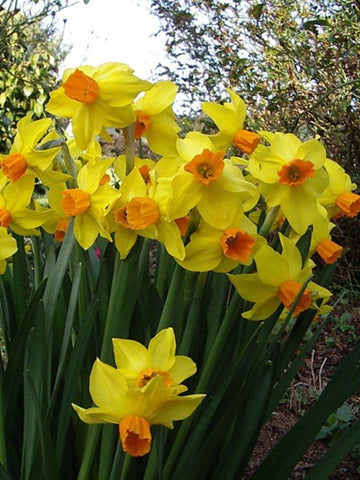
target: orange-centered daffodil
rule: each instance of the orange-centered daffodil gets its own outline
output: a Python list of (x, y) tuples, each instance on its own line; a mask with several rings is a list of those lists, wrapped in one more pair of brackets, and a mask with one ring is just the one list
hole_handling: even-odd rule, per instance
[(264, 138), (269, 141), (270, 146), (259, 145), (249, 159), (247, 170), (259, 183), (259, 188), (265, 199), (269, 208), (279, 206), (293, 229), (299, 234), (303, 234), (308, 226), (312, 224), (317, 214), (317, 200), (328, 185), (328, 175), (323, 167), (326, 157), (325, 147), (317, 140), (310, 140), (303, 143), (293, 134), (262, 132)]
[(66, 70), (63, 76), (62, 86), (50, 94), (50, 100), (46, 108), (52, 114), (64, 117), (71, 118), (73, 134), (77, 143), (82, 150), (86, 150), (93, 141), (96, 135), (100, 134), (103, 128), (111, 127), (123, 128), (135, 122), (136, 118), (131, 103), (140, 92), (148, 89), (152, 86), (149, 82), (141, 80), (133, 75), (133, 70), (126, 64), (111, 62), (103, 64), (98, 67), (84, 66)]
[[(254, 303), (253, 307), (243, 314), (244, 318), (255, 320), (264, 320), (274, 313), (281, 303), (288, 310), (292, 307), (302, 287), (311, 277), (312, 268), (314, 264), (309, 259), (303, 267), (300, 252), (294, 243), (279, 233), (282, 249), (281, 255), (265, 244), (254, 257), (258, 273), (249, 274), (229, 275), (231, 281), (239, 293), (244, 299)], [(327, 298), (332, 295), (328, 290), (310, 281), (299, 299), (294, 311), (295, 316), (309, 308), (318, 308), (315, 302), (318, 298)]]
[(123, 450), (131, 456), (142, 456), (150, 452), (152, 439), (150, 427), (155, 424), (163, 425), (169, 428), (173, 428), (173, 421), (184, 419), (191, 415), (204, 398), (202, 394), (179, 396), (188, 389), (179, 383), (186, 378), (195, 373), (196, 367), (189, 357), (175, 356), (175, 340), (173, 332), (171, 328), (162, 331), (151, 340), (147, 349), (139, 343), (132, 340), (113, 339), (114, 351), (117, 369), (98, 360), (94, 363), (90, 376), (90, 394), (96, 406), (86, 409), (73, 404), (74, 408), (82, 421), (89, 423), (113, 423), (119, 425), (119, 432)]

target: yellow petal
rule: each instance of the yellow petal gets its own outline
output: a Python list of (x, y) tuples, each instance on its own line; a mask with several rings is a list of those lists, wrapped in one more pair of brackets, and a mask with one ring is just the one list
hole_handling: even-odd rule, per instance
[(148, 349), (149, 361), (149, 365), (162, 371), (166, 371), (174, 365), (175, 359), (175, 354), (176, 344), (175, 337), (173, 329), (170, 327), (160, 331), (155, 337), (151, 339), (149, 345)]
[(87, 409), (85, 409), (72, 403), (72, 406), (82, 421), (88, 424), (109, 423), (118, 424), (121, 419), (116, 414), (111, 414), (106, 410), (94, 407)]
[(112, 340), (116, 365), (118, 369), (126, 369), (133, 370), (139, 372), (146, 368), (147, 364), (147, 351), (146, 347), (139, 343), (133, 340), (125, 339), (113, 338)]
[(116, 418), (121, 418), (126, 410), (124, 407), (125, 395), (128, 389), (125, 377), (116, 369), (104, 363), (97, 359), (94, 364), (90, 376), (90, 386), (89, 386), (91, 397), (96, 405)]

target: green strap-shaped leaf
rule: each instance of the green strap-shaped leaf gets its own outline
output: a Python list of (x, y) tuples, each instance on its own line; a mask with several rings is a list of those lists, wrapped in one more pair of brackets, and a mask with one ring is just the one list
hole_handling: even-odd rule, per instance
[(239, 415), (237, 420), (234, 425), (233, 434), (229, 440), (227, 448), (223, 450), (216, 469), (211, 478), (215, 480), (221, 478), (222, 474), (226, 479), (239, 478), (243, 469), (246, 465), (252, 451), (256, 443), (263, 422), (268, 400), (272, 385), (272, 364), (269, 360), (264, 365), (258, 376), (254, 382), (248, 396), (244, 411)]
[(13, 480), (13, 479), (6, 471), (1, 463), (0, 464), (0, 480)]

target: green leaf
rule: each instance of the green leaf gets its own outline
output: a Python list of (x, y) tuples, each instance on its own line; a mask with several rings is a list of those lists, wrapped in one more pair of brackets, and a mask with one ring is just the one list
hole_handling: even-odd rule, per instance
[(234, 424), (233, 434), (229, 440), (227, 447), (223, 451), (212, 478), (220, 478), (225, 471), (228, 478), (241, 478), (244, 469), (258, 438), (260, 430), (263, 424), (268, 401), (272, 386), (272, 364), (269, 360), (264, 365), (256, 379), (252, 383), (250, 391), (247, 398), (244, 410), (238, 417)]
[(251, 8), (250, 13), (256, 20), (259, 20), (262, 14), (263, 10), (266, 5), (265, 3), (260, 3)]
[(351, 419), (353, 414), (349, 406), (345, 404), (339, 408), (337, 409), (336, 414), (337, 419), (341, 422), (349, 422)]
[(331, 474), (339, 464), (356, 446), (360, 444), (360, 420), (359, 420), (343, 433), (343, 435), (334, 441), (326, 453), (315, 465), (306, 476), (304, 480), (327, 480)]
[(0, 480), (13, 480), (13, 479), (6, 471), (1, 463), (0, 464)]
[(88, 309), (79, 330), (74, 347), (70, 356), (67, 370), (65, 376), (65, 382), (63, 391), (61, 395), (61, 402), (59, 408), (58, 422), (57, 426), (56, 447), (57, 457), (60, 465), (62, 462), (63, 453), (68, 432), (68, 427), (73, 410), (70, 404), (76, 400), (76, 391), (80, 375), (84, 367), (84, 359), (87, 352), (89, 342), (94, 326), (94, 322), (97, 312), (97, 299), (93, 303), (89, 305)]
[(294, 467), (302, 457), (310, 444), (315, 438), (331, 413), (335, 411), (342, 403), (360, 387), (360, 346), (356, 346), (347, 356), (338, 368), (336, 372), (314, 405), (292, 428), (276, 445), (272, 451), (266, 458), (253, 476), (251, 480), (286, 480)]

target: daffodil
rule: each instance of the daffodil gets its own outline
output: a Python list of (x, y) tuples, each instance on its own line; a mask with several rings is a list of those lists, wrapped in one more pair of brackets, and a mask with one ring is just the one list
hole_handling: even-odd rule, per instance
[(136, 116), (135, 131), (135, 138), (146, 137), (150, 148), (154, 152), (161, 155), (170, 155), (176, 153), (176, 142), (180, 128), (177, 124), (171, 106), (175, 98), (177, 91), (177, 86), (169, 81), (163, 81), (157, 83), (140, 98), (136, 100), (133, 106)]
[(30, 175), (33, 177), (39, 177), (43, 182), (47, 184), (51, 181), (62, 177), (51, 171), (53, 162), (61, 147), (43, 148), (49, 139), (54, 139), (53, 133), (45, 135), (51, 124), (51, 120), (46, 118), (32, 122), (29, 115), (19, 120), (17, 127), (17, 132), (12, 146), (8, 155), (0, 155), (0, 185), (4, 185), (7, 181), (15, 182), (25, 175)]
[(116, 127), (123, 128), (135, 122), (136, 118), (131, 103), (141, 91), (145, 91), (151, 87), (150, 83), (142, 80), (133, 75), (133, 70), (125, 64), (111, 62), (95, 67), (85, 65), (74, 69), (67, 69), (64, 73), (61, 86), (50, 94), (50, 100), (46, 107), (48, 112), (62, 117), (71, 118), (73, 133), (76, 141), (81, 149), (86, 150), (97, 135), (106, 127)]
[[(312, 256), (316, 251), (325, 263), (330, 264), (336, 262), (341, 255), (343, 250), (343, 247), (332, 240), (330, 233), (335, 226), (335, 224), (330, 222), (326, 215), (322, 215), (321, 209), (312, 225), (312, 229), (311, 242), (309, 252)], [(291, 238), (297, 240), (300, 236), (291, 234)]]
[(326, 159), (325, 164), (325, 168), (329, 176), (330, 184), (323, 192), (319, 200), (320, 204), (324, 206), (328, 212), (330, 218), (343, 216), (354, 217), (360, 212), (360, 196), (352, 191), (356, 189), (356, 184), (352, 182), (350, 177), (339, 164), (332, 160)]
[(142, 236), (146, 238), (157, 239), (162, 242), (170, 255), (182, 259), (185, 254), (184, 248), (179, 230), (174, 220), (169, 220), (166, 215), (167, 204), (169, 197), (169, 193), (166, 189), (164, 184), (157, 185), (155, 181), (150, 180), (150, 186), (146, 184), (143, 177), (136, 167), (130, 173), (123, 181), (120, 189), (121, 195), (111, 206), (107, 212), (105, 221), (110, 232), (115, 232), (115, 244), (120, 254), (121, 258), (125, 258), (135, 243), (138, 235)]
[[(300, 252), (294, 243), (279, 233), (281, 244), (283, 249), (281, 254), (275, 251), (270, 246), (264, 245), (254, 257), (258, 273), (249, 274), (229, 275), (231, 281), (242, 298), (254, 303), (253, 307), (243, 314), (243, 318), (254, 320), (264, 320), (274, 313), (281, 304), (288, 310), (291, 308), (303, 285), (308, 281), (312, 274), (313, 262), (308, 260), (303, 267)], [(294, 312), (295, 316), (310, 308), (318, 309), (315, 301), (319, 298), (327, 298), (332, 295), (328, 290), (310, 281), (298, 302)]]
[(143, 388), (150, 380), (156, 376), (160, 376), (167, 387), (176, 386), (196, 372), (196, 364), (188, 357), (175, 355), (176, 345), (176, 341), (173, 329), (170, 327), (159, 332), (155, 337), (150, 340), (148, 348), (140, 343), (133, 340), (123, 339), (113, 339), (113, 347), (117, 369), (124, 375), (129, 385)]
[(317, 200), (329, 183), (328, 176), (323, 166), (326, 158), (325, 147), (318, 141), (313, 139), (303, 143), (293, 134), (278, 133), (270, 135), (264, 133), (265, 138), (272, 142), (270, 146), (260, 145), (250, 157), (247, 168), (251, 175), (259, 181), (259, 188), (265, 199), (269, 208), (280, 205), (282, 211), (293, 229), (299, 234), (304, 233), (307, 227), (313, 223), (317, 214)]
[(6, 269), (6, 259), (10, 257), (17, 252), (17, 244), (15, 239), (10, 235), (5, 227), (0, 227), (0, 274), (4, 273)]
[(25, 176), (13, 183), (7, 184), (0, 193), (0, 227), (8, 227), (16, 233), (20, 235), (39, 235), (37, 228), (45, 222), (50, 212), (45, 211), (39, 212), (26, 207), (30, 205), (34, 184), (34, 178), (30, 176)]
[(103, 224), (103, 220), (106, 208), (119, 196), (118, 191), (110, 186), (108, 183), (101, 184), (102, 178), (112, 163), (112, 159), (107, 160), (101, 160), (93, 164), (87, 164), (82, 167), (78, 173), (77, 178), (78, 187), (61, 190), (62, 199), (60, 204), (66, 218), (75, 217), (74, 222), (74, 233), (75, 237), (79, 243), (85, 250), (92, 246), (99, 234), (110, 241), (112, 241), (110, 234), (105, 228)]
[(239, 208), (239, 212), (232, 224), (224, 229), (215, 228), (202, 221), (197, 231), (192, 234), (190, 238), (190, 242), (185, 247), (185, 259), (177, 262), (184, 268), (191, 271), (208, 271), (213, 270), (217, 272), (228, 272), (234, 269), (237, 265), (242, 264), (247, 265), (251, 263), (254, 256), (259, 249), (265, 242), (264, 238), (256, 234), (256, 227)]
[[(184, 419), (191, 415), (205, 397), (201, 394), (179, 396), (188, 389), (183, 385), (170, 386), (164, 377), (166, 372), (161, 373), (152, 371), (150, 374), (140, 369), (145, 368), (150, 364), (162, 368), (168, 368), (174, 379), (189, 376), (189, 366), (192, 372), (194, 367), (189, 362), (177, 361), (173, 353), (175, 345), (167, 332), (163, 336), (155, 337), (148, 350), (142, 350), (137, 342), (125, 344), (114, 340), (115, 354), (119, 363), (124, 366), (131, 379), (134, 373), (140, 375), (140, 384), (132, 387), (133, 381), (128, 384), (127, 379), (121, 370), (106, 364), (97, 359), (94, 364), (90, 376), (90, 394), (96, 406), (86, 409), (73, 404), (74, 408), (82, 421), (90, 424), (99, 423), (112, 423), (118, 425), (120, 437), (124, 451), (132, 456), (142, 456), (150, 452), (152, 438), (150, 429), (151, 425), (163, 425), (172, 430), (174, 421)], [(181, 375), (180, 371), (185, 368), (186, 374)]]
[(258, 193), (256, 187), (244, 178), (240, 169), (229, 160), (224, 158), (224, 152), (216, 150), (209, 138), (198, 132), (190, 132), (185, 139), (177, 140), (177, 151), (184, 163), (172, 180), (172, 197), (168, 206), (168, 216), (173, 219), (186, 216), (192, 208), (196, 206), (200, 214), (208, 224), (218, 228), (225, 228), (233, 221), (237, 211), (237, 200), (245, 201), (258, 198)]
[(212, 102), (206, 102), (202, 104), (202, 110), (214, 121), (220, 132), (215, 135), (209, 136), (216, 148), (220, 150), (225, 149), (232, 144), (237, 147), (240, 151), (249, 155), (255, 150), (261, 139), (260, 134), (244, 129), (243, 127), (246, 115), (246, 104), (233, 90), (227, 89), (232, 101), (223, 105)]

